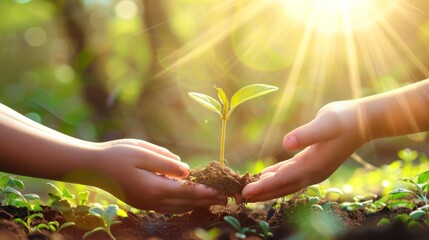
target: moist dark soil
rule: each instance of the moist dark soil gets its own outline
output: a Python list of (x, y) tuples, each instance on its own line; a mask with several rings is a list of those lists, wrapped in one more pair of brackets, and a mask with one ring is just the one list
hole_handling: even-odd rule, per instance
[[(273, 239), (326, 239), (326, 226), (339, 231), (329, 239), (340, 240), (364, 240), (381, 239), (412, 240), (429, 239), (429, 231), (425, 227), (410, 229), (400, 222), (393, 221), (394, 217), (399, 213), (410, 213), (408, 209), (390, 210), (386, 208), (375, 214), (365, 214), (362, 210), (350, 212), (342, 210), (337, 203), (332, 204), (328, 210), (322, 211), (313, 208), (307, 200), (295, 200), (297, 199), (268, 205), (262, 211), (241, 206), (233, 211), (223, 207), (213, 207), (209, 209), (196, 209), (188, 213), (177, 215), (163, 215), (149, 212), (136, 214), (129, 212), (126, 218), (117, 218), (121, 223), (112, 226), (112, 232), (116, 239), (132, 240), (145, 239), (167, 239), (178, 240), (183, 239), (190, 240), (199, 239), (194, 233), (194, 229), (201, 228), (207, 230), (217, 227), (220, 231), (219, 240), (237, 239), (234, 235), (236, 231), (223, 220), (224, 216), (233, 216), (238, 219), (242, 226), (255, 229), (256, 233), (247, 235), (247, 239), (264, 239), (257, 235), (261, 232), (257, 222), (265, 220), (270, 224), (270, 230), (274, 235)], [(79, 206), (63, 212), (54, 210), (50, 207), (43, 208), (44, 219), (35, 219), (32, 225), (57, 221), (61, 224), (68, 221), (74, 221), (77, 225), (65, 228), (56, 233), (52, 233), (47, 231), (28, 233), (25, 227), (14, 222), (13, 219), (20, 218), (25, 219), (28, 213), (26, 209), (4, 206), (0, 208), (0, 239), (33, 239), (70, 240), (81, 239), (84, 233), (98, 226), (102, 226), (102, 222), (96, 217), (88, 214), (86, 206)], [(97, 232), (87, 238), (88, 240), (109, 239), (108, 235), (103, 232)], [(392, 220), (392, 224), (381, 226), (375, 224), (382, 218), (387, 218)], [(325, 219), (326, 213), (330, 216), (329, 220)]]
[(221, 166), (219, 162), (212, 161), (208, 163), (205, 167), (201, 168), (201, 167), (191, 170), (189, 177), (187, 179), (193, 182), (205, 185), (212, 188), (217, 189), (221, 193), (229, 197), (233, 197), (236, 195), (240, 195), (244, 186), (259, 179), (260, 174), (252, 174), (246, 173), (243, 175), (241, 175), (227, 166)]
[[(258, 222), (266, 220), (274, 237), (265, 239), (293, 239), (312, 240), (316, 239), (349, 240), (370, 240), (374, 239), (417, 240), (429, 239), (429, 231), (426, 225), (422, 222), (422, 227), (411, 229), (401, 222), (394, 221), (395, 217), (401, 213), (410, 214), (410, 209), (401, 209), (391, 210), (386, 208), (374, 214), (366, 214), (362, 209), (350, 212), (341, 209), (339, 203), (332, 203), (329, 208), (322, 211), (313, 207), (309, 200), (299, 198), (297, 194), (288, 201), (260, 203), (252, 207), (244, 205), (214, 206), (209, 209), (205, 208), (196, 209), (188, 213), (173, 215), (166, 215), (149, 212), (129, 213), (126, 218), (115, 217), (120, 223), (113, 225), (111, 229), (113, 235), (118, 240), (162, 239), (169, 240), (195, 240), (199, 239), (194, 231), (199, 228), (206, 230), (217, 228), (220, 233), (217, 239), (222, 240), (236, 240), (236, 230), (224, 220), (224, 216), (233, 216), (240, 222), (241, 226), (253, 229), (255, 233), (247, 233), (247, 239), (264, 239), (260, 236), (262, 232)], [(43, 219), (34, 218), (31, 225), (35, 226), (41, 223), (47, 224), (52, 221), (58, 221), (60, 226), (66, 222), (74, 222), (75, 225), (64, 228), (54, 233), (46, 230), (29, 232), (26, 227), (14, 222), (17, 217), (26, 220), (29, 214), (26, 208), (18, 208), (11, 206), (0, 206), (0, 240), (22, 240), (26, 239), (37, 240), (80, 240), (85, 233), (103, 225), (102, 219), (88, 213), (89, 206), (78, 206), (72, 209), (67, 202), (62, 200), (48, 207), (43, 207)], [(225, 195), (232, 197), (240, 193), (245, 185), (258, 179), (260, 175), (240, 174), (227, 167), (222, 167), (216, 162), (211, 162), (204, 167), (192, 170), (188, 180), (206, 185), (219, 190)], [(102, 240), (109, 239), (107, 233), (99, 230), (85, 239), (90, 240)], [(391, 220), (392, 224), (378, 226), (377, 224), (383, 217)]]

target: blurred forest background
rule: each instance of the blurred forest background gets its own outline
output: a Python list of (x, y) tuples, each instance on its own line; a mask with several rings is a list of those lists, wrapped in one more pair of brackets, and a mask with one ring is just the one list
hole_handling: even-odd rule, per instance
[[(360, 97), (382, 92), (429, 77), (429, 2), (425, 0), (376, 0), (372, 1), (316, 0), (110, 0), (1, 0), (0, 5), (0, 102), (36, 121), (71, 136), (93, 141), (103, 141), (126, 137), (139, 138), (168, 148), (193, 166), (218, 158), (221, 121), (217, 115), (201, 107), (187, 96), (189, 91), (202, 92), (216, 97), (215, 85), (224, 89), (229, 96), (244, 85), (262, 83), (278, 86), (279, 91), (242, 105), (230, 120), (227, 132), (226, 158), (231, 165), (240, 169), (259, 160), (270, 162), (285, 160), (294, 154), (283, 150), (282, 139), (285, 133), (312, 119), (320, 108), (328, 102)], [(427, 146), (426, 133), (417, 135), (376, 141), (361, 148), (358, 153), (366, 160), (376, 165), (396, 158), (396, 152), (405, 147), (422, 150)]]

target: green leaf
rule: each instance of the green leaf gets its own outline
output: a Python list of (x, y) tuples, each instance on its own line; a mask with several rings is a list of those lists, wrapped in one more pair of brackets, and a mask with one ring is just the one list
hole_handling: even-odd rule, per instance
[(278, 90), (278, 87), (262, 84), (252, 84), (254, 85), (249, 85), (244, 87), (240, 89), (232, 96), (231, 103), (231, 111), (237, 107), (237, 106), (246, 101), (272, 92)]
[(410, 220), (410, 216), (406, 214), (400, 214), (396, 216), (395, 215), (394, 221), (399, 221), (401, 222), (406, 223)]
[(59, 226), (59, 222), (57, 221), (50, 221), (49, 224), (51, 226), (53, 226), (57, 229)]
[(412, 194), (416, 196), (418, 195), (414, 192), (410, 190), (403, 188), (398, 188), (396, 189), (395, 189), (389, 192), (389, 195), (394, 198), (398, 198), (403, 197), (409, 194)]
[(79, 192), (77, 197), (79, 205), (84, 205), (88, 202), (89, 196), (89, 191), (82, 191), (84, 192)]
[(217, 113), (222, 116), (222, 108), (220, 103), (215, 99), (207, 95), (199, 93), (191, 92), (187, 94), (193, 99), (199, 103), (203, 106), (212, 111)]
[(15, 220), (14, 218), (14, 222), (16, 222), (23, 225), (24, 226), (28, 227), (28, 226), (27, 222), (26, 222), (20, 218), (16, 218)]
[(218, 97), (223, 106), (222, 111), (223, 116), (227, 116), (226, 115), (229, 109), (229, 102), (227, 97), (225, 93), (222, 89), (215, 86), (213, 86), (217, 89), (218, 93)]
[(14, 184), (19, 188), (21, 189), (25, 189), (23, 188), (25, 187), (23, 181), (18, 179), (13, 179)]
[(266, 220), (262, 220), (258, 223), (263, 232), (265, 233), (269, 232), (270, 228), (269, 230), (269, 226), (268, 222), (264, 221)]
[(316, 203), (321, 199), (318, 197), (310, 197), (309, 200), (310, 200), (310, 204), (315, 204)]
[(73, 222), (66, 222), (62, 224), (58, 229), (58, 231), (59, 231), (67, 227), (73, 226), (76, 224)]
[(23, 197), (28, 200), (36, 200), (40, 199), (40, 196), (36, 194), (24, 194)]
[(386, 218), (382, 218), (377, 224), (377, 226), (385, 225), (390, 224), (390, 220)]
[(235, 217), (231, 216), (226, 216), (225, 215), (224, 220), (228, 223), (238, 231), (241, 231), (241, 225), (240, 223)]
[(66, 198), (72, 199), (75, 198), (75, 195), (71, 194), (68, 190), (67, 188), (64, 188), (62, 192), (62, 196)]
[[(34, 228), (39, 229), (45, 229), (49, 230), (50, 228), (47, 224), (41, 223), (39, 224)], [(52, 230), (55, 231), (55, 230), (56, 229)]]
[(34, 218), (43, 218), (43, 214), (41, 213), (35, 213), (37, 214), (33, 214), (28, 217), (28, 222), (32, 223), (30, 222), (32, 222)]
[(17, 195), (21, 197), (23, 197), (23, 195), (17, 190), (13, 188), (8, 186), (9, 187), (5, 187), (2, 192), (8, 194), (13, 194)]
[(322, 195), (320, 191), (319, 187), (312, 185), (313, 186), (308, 186), (306, 189), (306, 190), (305, 194), (308, 195), (313, 196), (311, 195), (315, 195), (319, 197), (319, 198), (323, 196)]
[(91, 207), (88, 211), (89, 213), (99, 217), (102, 218), (104, 210), (102, 208), (98, 207)]
[(425, 171), (427, 172), (424, 172), (418, 175), (417, 182), (419, 184), (421, 184), (429, 182), (429, 171)]
[(420, 209), (416, 209), (418, 210), (413, 211), (410, 213), (410, 217), (415, 220), (419, 219), (420, 218), (425, 215), (426, 212)]
[(62, 191), (54, 184), (50, 182), (47, 182), (48, 185), (55, 189), (55, 190), (59, 195), (60, 197), (62, 195)]
[(329, 188), (326, 190), (326, 194), (330, 193), (334, 193), (339, 195), (343, 195), (344, 194), (342, 190), (338, 188)]
[(98, 231), (105, 231), (106, 233), (106, 229), (102, 227), (97, 227), (90, 231), (85, 233), (82, 237), (82, 239), (85, 239), (92, 234)]
[(3, 175), (0, 179), (0, 184), (1, 188), (5, 188), (7, 185), (8, 179), (10, 179), (10, 176), (6, 175)]
[(117, 214), (119, 207), (117, 205), (111, 204), (112, 205), (108, 205), (104, 211), (103, 217), (106, 222), (106, 223), (109, 227), (112, 223), (113, 219)]

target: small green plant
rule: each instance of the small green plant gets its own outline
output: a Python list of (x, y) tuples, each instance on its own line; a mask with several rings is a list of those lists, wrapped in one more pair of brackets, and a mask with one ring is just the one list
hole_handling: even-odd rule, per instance
[(240, 239), (245, 239), (247, 233), (253, 233), (257, 232), (253, 229), (248, 228), (250, 227), (242, 227), (240, 223), (235, 217), (231, 216), (225, 216), (224, 219), (227, 223), (231, 225), (236, 231), (235, 236)]
[(102, 219), (104, 225), (100, 227), (98, 227), (88, 232), (87, 232), (83, 235), (83, 239), (87, 238), (87, 237), (95, 232), (100, 231), (105, 231), (109, 236), (112, 240), (116, 239), (113, 235), (111, 231), (111, 227), (112, 225), (120, 223), (120, 221), (115, 221), (114, 219), (118, 214), (121, 215), (123, 214), (120, 210), (118, 206), (114, 204), (112, 204), (105, 207), (101, 206), (96, 206), (92, 207), (89, 209), (89, 213), (98, 217)]
[(416, 210), (412, 211), (409, 215), (412, 220), (417, 220), (421, 219), (425, 224), (429, 226), (429, 202), (427, 197), (429, 189), (429, 171), (421, 173), (412, 178), (407, 178), (399, 179), (403, 182), (407, 184), (405, 188), (398, 188), (394, 189), (389, 193), (392, 200), (411, 196), (414, 197), (414, 204), (410, 206), (410, 210), (411, 209), (416, 206), (420, 206)]
[(75, 224), (75, 223), (70, 221), (68, 222), (63, 223), (60, 227), (60, 225), (58, 221), (51, 221), (46, 224), (45, 223), (41, 223), (37, 225), (36, 225), (35, 229), (37, 230), (46, 229), (52, 232), (57, 232), (63, 229), (68, 227), (76, 225)]
[[(28, 200), (35, 200), (41, 198), (36, 194), (22, 194), (19, 190), (24, 190), (25, 186), (23, 181), (8, 175), (5, 175), (0, 178), (0, 190), (3, 196), (2, 205), (10, 205), (18, 207), (29, 207), (29, 208), (33, 207), (28, 204)], [(36, 209), (30, 209), (33, 210), (38, 210)], [(32, 205), (35, 206), (37, 205)]]
[(220, 166), (224, 167), (225, 143), (227, 122), (231, 115), (234, 109), (241, 104), (249, 100), (272, 92), (278, 90), (278, 88), (274, 86), (262, 84), (252, 84), (239, 89), (232, 97), (230, 102), (225, 93), (222, 89), (215, 86), (217, 90), (220, 102), (212, 97), (205, 94), (193, 92), (188, 93), (189, 96), (203, 106), (212, 111), (218, 113), (222, 121), (221, 135), (220, 150)]
[(201, 228), (198, 228), (194, 230), (194, 232), (195, 236), (199, 238), (201, 240), (217, 240), (220, 235), (220, 230), (217, 228), (213, 228), (209, 230), (205, 230)]
[(264, 220), (263, 220), (258, 223), (261, 229), (261, 233), (257, 234), (264, 239), (268, 239), (273, 237), (274, 236), (272, 232), (270, 230), (268, 222), (267, 222)]
[(22, 220), (24, 219), (18, 218), (14, 219), (14, 221), (22, 225), (27, 229), (29, 233), (33, 232), (32, 226), (31, 225), (34, 218), (43, 218), (43, 214), (41, 213), (36, 213), (28, 216), (26, 221)]
[(45, 224), (46, 223), (40, 223), (33, 227), (31, 226), (34, 218), (43, 218), (43, 214), (41, 213), (36, 213), (29, 216), (28, 216), (26, 221), (20, 218), (16, 218), (14, 221), (22, 225), (27, 229), (29, 233), (31, 233), (35, 231), (39, 231), (43, 229), (46, 229), (50, 231), (55, 232), (59, 231), (67, 227), (73, 226), (76, 224), (73, 222), (66, 222), (60, 226), (59, 222), (57, 221), (51, 221)]

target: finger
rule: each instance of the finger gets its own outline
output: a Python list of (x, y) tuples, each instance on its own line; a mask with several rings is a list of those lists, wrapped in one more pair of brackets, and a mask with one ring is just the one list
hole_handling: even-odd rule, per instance
[(190, 211), (196, 208), (207, 207), (215, 205), (225, 205), (225, 203), (220, 204), (219, 202), (215, 201), (212, 199), (202, 199), (195, 201), (194, 201), (190, 199), (165, 199), (161, 201), (159, 205), (154, 208), (153, 210), (160, 213), (170, 213), (168, 214), (182, 213)]
[(227, 198), (214, 189), (205, 186), (201, 184), (198, 184), (186, 182), (181, 182), (175, 181), (177, 182), (167, 182), (159, 186), (160, 190), (166, 194), (165, 197), (167, 198), (171, 197), (187, 199), (204, 199), (208, 198), (217, 199), (219, 202)]
[(182, 178), (188, 176), (190, 169), (189, 165), (183, 162), (180, 162), (173, 159), (164, 155), (159, 154), (144, 148), (139, 148), (140, 153), (138, 157), (138, 160), (135, 167), (163, 174), (170, 176)]
[(326, 112), (316, 118), (310, 122), (292, 131), (285, 136), (283, 140), (283, 144), (286, 150), (298, 150), (316, 143), (328, 140), (333, 138), (339, 134), (340, 129), (338, 116), (332, 112)]
[(169, 150), (168, 149), (143, 140), (139, 140), (135, 143), (139, 146), (148, 149), (156, 153), (167, 157), (172, 158), (179, 161), (181, 160), (179, 156), (173, 153)]
[(221, 205), (221, 201), (220, 203), (217, 199), (210, 199), (212, 198), (206, 199), (193, 199), (173, 198), (167, 198), (160, 201), (159, 200), (159, 205), (163, 207), (169, 207), (173, 208), (174, 207), (185, 208), (189, 208), (193, 209), (195, 208), (211, 206), (216, 205)]
[(267, 173), (278, 171), (276, 170), (278, 169), (285, 164), (286, 164), (287, 161), (283, 161), (278, 163), (277, 163), (268, 167), (267, 167), (261, 171), (261, 176)]
[[(307, 174), (312, 172), (312, 168), (307, 165), (309, 164), (303, 164), (303, 159), (306, 155), (299, 155), (301, 156), (296, 156), (281, 167), (274, 173), (270, 173), (266, 176), (256, 182), (251, 183), (245, 186), (242, 192), (243, 197), (246, 198), (253, 199), (257, 196), (262, 196), (271, 193), (273, 193), (269, 196), (276, 197), (281, 197), (274, 194), (278, 193), (282, 189), (286, 189), (291, 186), (296, 185), (300, 187), (305, 186), (310, 182), (306, 176), (315, 177), (310, 174)], [(288, 190), (283, 191), (288, 193)]]

